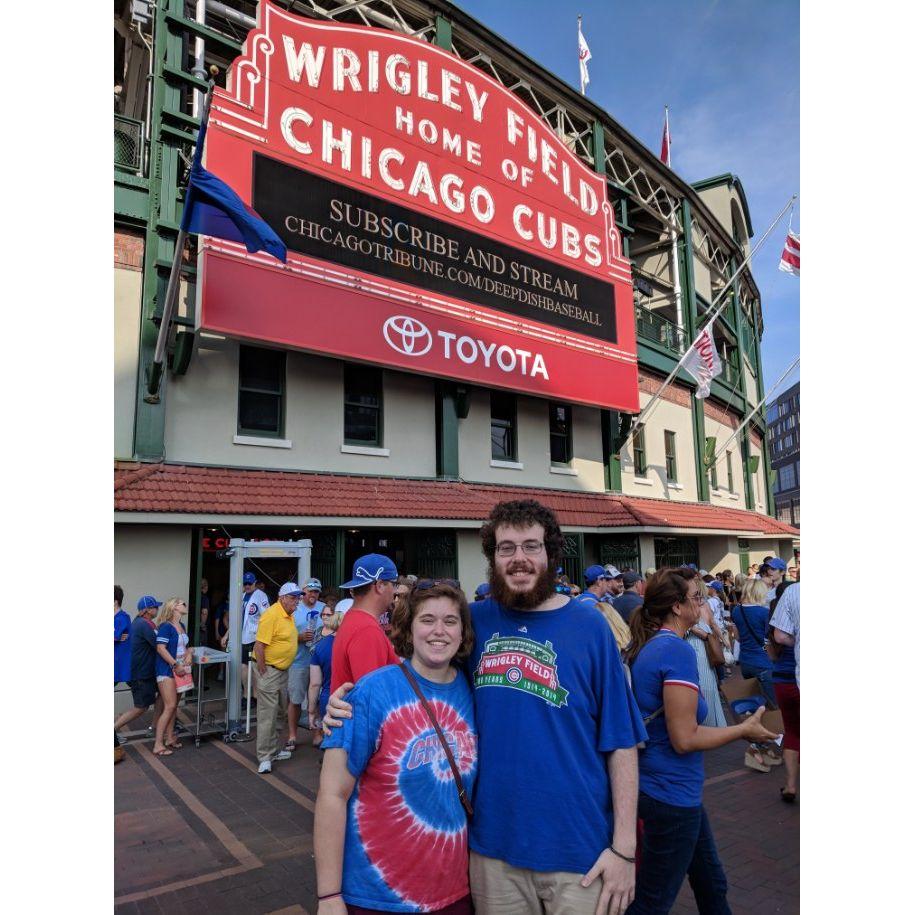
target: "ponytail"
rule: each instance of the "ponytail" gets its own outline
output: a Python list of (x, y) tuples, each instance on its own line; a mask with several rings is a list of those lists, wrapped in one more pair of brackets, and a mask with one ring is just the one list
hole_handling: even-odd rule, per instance
[(696, 574), (685, 575), (679, 570), (663, 568), (656, 573), (647, 584), (642, 605), (633, 611), (628, 622), (632, 636), (632, 641), (626, 653), (626, 660), (630, 664), (635, 660), (641, 650), (656, 633), (672, 611), (674, 604), (685, 602), (689, 591), (688, 580)]
[(658, 630), (660, 624), (644, 612), (644, 603), (634, 609), (630, 616), (628, 623), (632, 638), (625, 654), (627, 662), (631, 664), (648, 641)]

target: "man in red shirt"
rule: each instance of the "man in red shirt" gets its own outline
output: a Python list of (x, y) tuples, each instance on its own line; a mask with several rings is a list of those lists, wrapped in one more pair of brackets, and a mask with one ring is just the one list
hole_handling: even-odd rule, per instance
[(379, 554), (369, 554), (355, 560), (352, 580), (340, 585), (341, 589), (351, 590), (354, 602), (337, 631), (333, 648), (331, 668), (331, 693), (344, 683), (354, 683), (362, 676), (380, 667), (400, 662), (378, 620), (392, 606), (398, 573), (394, 563), (386, 556)]

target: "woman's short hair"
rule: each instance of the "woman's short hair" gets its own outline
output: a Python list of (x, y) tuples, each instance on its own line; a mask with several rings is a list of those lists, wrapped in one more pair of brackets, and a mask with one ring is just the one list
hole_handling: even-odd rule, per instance
[(323, 626), (335, 632), (339, 627), (345, 614), (344, 613), (335, 611), (328, 617), (322, 621)]
[(395, 651), (402, 657), (409, 658), (413, 656), (412, 623), (424, 602), (430, 599), (443, 597), (452, 600), (458, 609), (462, 627), (462, 641), (452, 663), (460, 663), (468, 657), (473, 647), (474, 637), (468, 604), (465, 596), (462, 591), (450, 585), (442, 583), (427, 588), (415, 589), (407, 596), (392, 616), (392, 629), (390, 637)]
[(768, 606), (767, 595), (770, 589), (766, 582), (761, 579), (750, 579), (744, 584), (741, 594), (741, 603), (748, 605)]
[(157, 628), (165, 622), (171, 623), (177, 606), (181, 602), (180, 598), (175, 597), (166, 601), (159, 609), (154, 620), (154, 624)]

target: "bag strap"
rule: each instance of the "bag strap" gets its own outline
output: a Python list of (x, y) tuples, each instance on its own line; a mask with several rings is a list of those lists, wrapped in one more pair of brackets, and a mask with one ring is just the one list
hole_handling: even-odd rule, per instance
[(750, 625), (747, 619), (743, 605), (741, 604), (736, 608), (740, 610), (745, 626), (753, 638), (759, 646), (759, 647), (764, 648), (764, 643), (756, 634)]
[(642, 722), (646, 725), (664, 713), (664, 709), (663, 704), (661, 707), (647, 717), (643, 717)]
[(432, 709), (420, 688), (415, 676), (405, 663), (401, 662), (399, 666), (422, 705), (437, 734), (450, 766), (461, 803), (468, 817), (472, 817), (473, 809), (469, 800), (466, 795), (466, 791), (460, 773), (453, 755)]

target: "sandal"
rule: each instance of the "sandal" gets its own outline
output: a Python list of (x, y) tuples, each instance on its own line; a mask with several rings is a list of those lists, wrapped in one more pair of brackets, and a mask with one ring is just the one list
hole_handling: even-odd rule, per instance
[(173, 755), (173, 751), (166, 746), (160, 750), (153, 750), (153, 755), (157, 756), (157, 757)]
[(784, 787), (780, 790), (781, 800), (786, 803), (793, 804), (796, 798), (796, 792), (791, 792), (787, 791)]
[(284, 746), (284, 750), (291, 752), (290, 753), (295, 751), (297, 745), (295, 740), (288, 740)]
[(745, 756), (744, 765), (756, 771), (765, 772), (769, 772), (771, 767), (765, 763), (761, 752), (755, 748), (751, 748), (746, 751)]
[(172, 749), (181, 749), (184, 745), (179, 741), (177, 740), (171, 743), (166, 742), (165, 747)]

